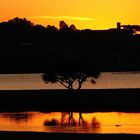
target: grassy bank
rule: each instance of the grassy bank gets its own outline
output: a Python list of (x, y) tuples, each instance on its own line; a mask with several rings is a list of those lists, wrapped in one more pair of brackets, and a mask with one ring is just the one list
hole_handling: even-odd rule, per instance
[(79, 91), (59, 90), (31, 90), (11, 91), (0, 91), (0, 111), (52, 111), (70, 111), (68, 110), (75, 111), (87, 111), (85, 112), (92, 111), (140, 111), (140, 89), (107, 89), (101, 90), (103, 89), (99, 90), (83, 90)]

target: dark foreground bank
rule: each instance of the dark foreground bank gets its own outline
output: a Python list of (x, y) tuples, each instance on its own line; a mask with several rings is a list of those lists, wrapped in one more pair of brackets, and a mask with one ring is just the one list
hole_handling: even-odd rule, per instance
[(94, 140), (92, 139), (97, 140), (137, 140), (135, 139), (139, 140), (140, 139), (140, 135), (136, 134), (79, 134), (71, 133), (73, 134), (69, 133), (51, 133), (35, 132), (11, 132), (1, 131), (0, 134), (0, 139), (3, 140), (11, 140), (9, 139), (14, 140)]
[(101, 89), (97, 90), (79, 90), (81, 91), (73, 90), (75, 91), (69, 90), (30, 90), (10, 91), (0, 91), (0, 111), (67, 111), (87, 111), (85, 112), (92, 111), (140, 111), (140, 89)]

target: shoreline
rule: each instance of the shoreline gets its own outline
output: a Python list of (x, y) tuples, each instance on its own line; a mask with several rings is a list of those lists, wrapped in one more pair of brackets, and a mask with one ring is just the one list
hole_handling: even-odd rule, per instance
[(108, 112), (112, 111), (123, 112), (140, 112), (140, 89), (106, 89), (102, 89), (100, 90), (82, 90), (78, 91), (76, 90), (72, 91), (68, 90), (30, 90), (8, 91), (0, 91), (0, 112), (11, 111), (43, 111), (43, 112), (47, 111), (51, 111), (53, 112), (57, 111), (64, 112), (62, 111), (87, 112), (92, 112), (90, 111), (97, 112)]
[(91, 139), (101, 140), (108, 139), (106, 140), (122, 139), (128, 140), (128, 139), (132, 140), (133, 139), (140, 139), (140, 135), (138, 134), (85, 134), (79, 133), (81, 134), (71, 133), (53, 133), (37, 132), (18, 132), (10, 131), (12, 132), (6, 131), (0, 131), (0, 139), (4, 140), (9, 139), (20, 140), (18, 139), (22, 140), (20, 139), (29, 140), (27, 139), (32, 140), (30, 139), (39, 140), (49, 140), (47, 139), (52, 140), (56, 140), (54, 139), (59, 140), (59, 139), (64, 140), (79, 140), (86, 139), (90, 140)]

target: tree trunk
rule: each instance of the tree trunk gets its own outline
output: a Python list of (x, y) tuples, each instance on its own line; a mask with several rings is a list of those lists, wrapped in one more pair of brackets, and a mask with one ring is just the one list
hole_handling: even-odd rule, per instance
[(80, 90), (82, 86), (82, 82), (78, 82), (79, 86), (78, 84), (78, 90)]

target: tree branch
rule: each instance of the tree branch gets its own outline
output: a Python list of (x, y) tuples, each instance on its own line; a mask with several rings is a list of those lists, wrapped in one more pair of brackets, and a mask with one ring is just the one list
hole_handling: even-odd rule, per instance
[(65, 85), (64, 83), (59, 80), (58, 82), (66, 88), (69, 89), (69, 86)]

